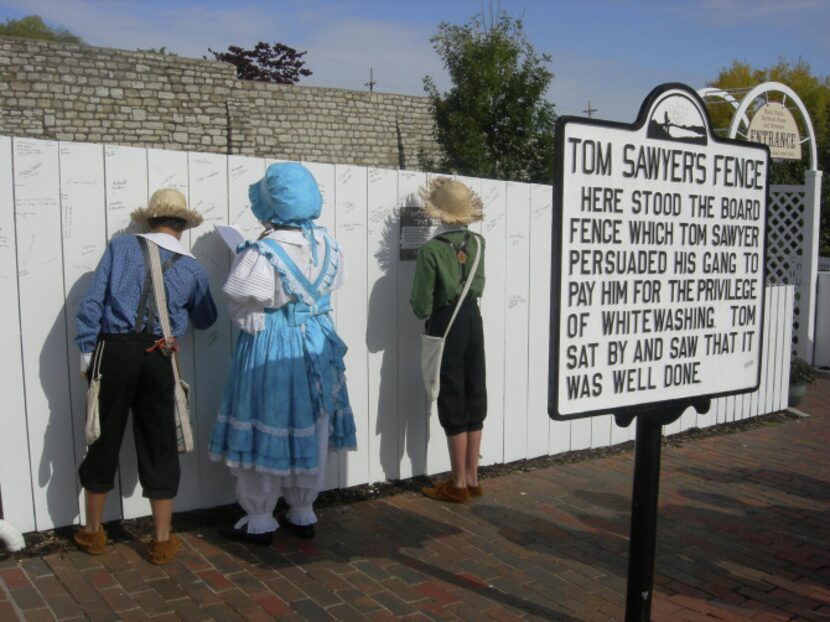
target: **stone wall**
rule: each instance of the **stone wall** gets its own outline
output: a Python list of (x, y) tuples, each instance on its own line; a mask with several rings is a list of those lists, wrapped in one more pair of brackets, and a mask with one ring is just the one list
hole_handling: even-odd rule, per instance
[(435, 157), (437, 148), (432, 136), (433, 125), (426, 98), (398, 95), (237, 80), (234, 67), (225, 63), (160, 54), (0, 37), (0, 134), (72, 141), (99, 142), (146, 147), (252, 155), (284, 159), (417, 169), (423, 157)]

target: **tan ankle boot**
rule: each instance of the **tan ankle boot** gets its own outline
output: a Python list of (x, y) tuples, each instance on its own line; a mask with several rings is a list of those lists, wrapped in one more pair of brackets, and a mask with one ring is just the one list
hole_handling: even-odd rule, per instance
[(482, 486), (479, 484), (475, 486), (466, 486), (469, 493), (470, 497), (482, 497), (484, 495)]
[(80, 549), (91, 555), (100, 555), (106, 552), (106, 533), (102, 526), (96, 533), (89, 532), (82, 529), (75, 532), (73, 535), (74, 540)]
[(171, 533), (169, 540), (159, 541), (154, 539), (148, 549), (149, 559), (150, 562), (157, 565), (164, 565), (170, 563), (178, 552), (182, 547), (181, 542), (178, 537)]
[(438, 500), (459, 503), (466, 502), (469, 498), (469, 493), (466, 487), (460, 488), (454, 486), (450, 481), (442, 481), (431, 487), (426, 487), (422, 488), (422, 493), (426, 496)]

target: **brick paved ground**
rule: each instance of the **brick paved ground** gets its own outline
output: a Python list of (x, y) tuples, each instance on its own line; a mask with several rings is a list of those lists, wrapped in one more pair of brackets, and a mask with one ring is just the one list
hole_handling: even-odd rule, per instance
[[(270, 549), (223, 542), (212, 529), (185, 533), (186, 550), (175, 564), (160, 569), (146, 562), (139, 544), (117, 544), (98, 559), (74, 552), (0, 562), (0, 620), (117, 620), (426, 620), (622, 620), (626, 577), (628, 520), (633, 456), (627, 453), (486, 480), (487, 497), (464, 506), (443, 505), (410, 493), (323, 510), (316, 541), (305, 543), (281, 534)], [(822, 379), (811, 391), (801, 408), (813, 416), (732, 434), (704, 438), (664, 447), (653, 620), (830, 620), (830, 380)]]

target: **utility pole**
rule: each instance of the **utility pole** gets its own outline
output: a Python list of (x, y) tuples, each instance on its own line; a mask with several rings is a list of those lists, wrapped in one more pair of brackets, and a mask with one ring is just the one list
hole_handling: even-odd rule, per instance
[(376, 83), (373, 78), (373, 68), (370, 67), (370, 78), (369, 82), (363, 84), (368, 87), (370, 92), (373, 92), (373, 87)]
[(587, 114), (588, 118), (592, 118), (593, 113), (597, 111), (597, 109), (596, 108), (592, 108), (590, 100), (588, 100), (588, 105), (587, 109), (583, 110), (582, 112)]

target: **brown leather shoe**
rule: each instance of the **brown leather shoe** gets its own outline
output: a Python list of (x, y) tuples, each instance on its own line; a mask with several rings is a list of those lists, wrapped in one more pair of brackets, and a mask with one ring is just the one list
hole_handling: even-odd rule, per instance
[(170, 534), (170, 539), (162, 541), (153, 540), (148, 549), (149, 559), (150, 562), (157, 565), (164, 565), (170, 563), (174, 558), (177, 553), (182, 547), (181, 542), (177, 536)]
[(469, 493), (466, 487), (462, 488), (456, 487), (449, 481), (442, 481), (431, 487), (423, 487), (422, 492), (426, 497), (442, 501), (461, 503), (466, 502), (469, 498)]
[(91, 555), (100, 555), (106, 552), (106, 533), (102, 526), (98, 531), (94, 533), (86, 531), (82, 529), (75, 532), (73, 535), (74, 540), (80, 549)]
[(482, 486), (480, 484), (475, 486), (466, 486), (469, 493), (470, 497), (482, 497), (484, 494)]

